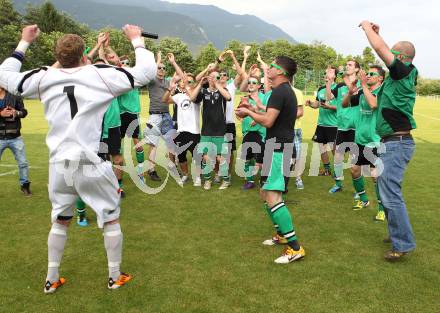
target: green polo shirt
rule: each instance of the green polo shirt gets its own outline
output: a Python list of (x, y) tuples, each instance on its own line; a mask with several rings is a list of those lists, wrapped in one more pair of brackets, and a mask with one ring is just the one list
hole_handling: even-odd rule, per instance
[[(242, 132), (244, 137), (248, 132), (252, 131), (254, 132), (258, 132), (262, 137), (264, 139), (266, 135), (266, 128), (264, 127), (260, 124), (256, 123), (256, 125), (251, 125), (254, 120), (251, 117), (247, 116), (242, 120)], [(266, 107), (268, 98), (267, 94), (265, 94), (261, 92), (259, 92), (258, 96), (261, 102), (262, 102)], [(250, 99), (249, 98), (249, 102), (252, 106), (256, 107), (256, 103), (254, 100)]]
[(109, 131), (110, 128), (120, 127), (121, 125), (120, 112), (119, 107), (119, 103), (118, 98), (114, 98), (116, 99), (113, 99), (106, 112), (104, 116), (103, 128), (102, 133), (102, 138), (107, 140)]
[[(332, 127), (336, 127), (337, 125), (337, 111), (335, 110), (326, 109), (322, 107), (319, 107), (319, 113), (318, 120), (317, 124), (320, 126)], [(326, 102), (326, 86), (323, 86), (319, 88), (317, 92), (316, 101), (322, 102)], [(333, 100), (329, 101), (327, 101), (327, 104), (331, 106), (336, 106), (336, 102), (334, 98)], [(331, 85), (331, 89), (333, 90), (337, 86), (336, 82)]]

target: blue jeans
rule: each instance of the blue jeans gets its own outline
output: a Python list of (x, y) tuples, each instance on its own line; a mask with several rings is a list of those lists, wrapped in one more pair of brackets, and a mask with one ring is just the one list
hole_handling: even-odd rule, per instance
[(415, 249), (415, 241), (412, 228), (409, 219), (406, 206), (403, 197), (401, 187), (405, 170), (414, 153), (415, 147), (415, 142), (411, 139), (405, 139), (398, 141), (390, 141), (385, 143), (386, 151), (379, 155), (383, 165), (383, 171), (378, 178), (377, 182), (382, 203), (385, 209), (385, 213), (387, 218), (389, 235), (391, 240), (393, 250), (399, 252), (407, 252)]
[(28, 180), (29, 172), (29, 167), (28, 162), (26, 158), (25, 147), (22, 137), (18, 137), (14, 139), (8, 139), (4, 140), (0, 139), (0, 159), (5, 149), (10, 148), (18, 164), (19, 170), (19, 176), (20, 186), (29, 181)]
[(296, 152), (296, 159), (298, 159), (298, 161), (301, 157), (301, 153), (302, 135), (302, 130), (301, 128), (293, 130), (295, 134), (294, 137), (294, 141)]

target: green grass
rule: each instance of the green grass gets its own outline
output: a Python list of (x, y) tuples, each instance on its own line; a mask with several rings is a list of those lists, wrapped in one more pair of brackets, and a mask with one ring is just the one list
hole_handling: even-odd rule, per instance
[[(188, 185), (182, 189), (173, 181), (169, 181), (167, 187), (156, 195), (143, 194), (126, 178), (127, 197), (123, 200), (121, 222), (124, 234), (124, 252), (122, 268), (136, 276), (128, 286), (114, 292), (106, 290), (107, 268), (102, 236), (92, 217), (92, 225), (86, 229), (71, 224), (61, 272), (68, 282), (56, 295), (46, 296), (41, 292), (46, 272), (47, 252), (46, 242), (50, 224), (50, 204), (47, 193), (47, 150), (44, 139), (47, 126), (40, 103), (28, 100), (29, 117), (24, 121), (23, 131), (31, 172), (33, 198), (27, 199), (20, 194), (16, 174), (0, 176), (0, 254), (0, 274), (3, 281), (0, 291), (0, 312), (290, 312), (440, 312), (440, 241), (437, 193), (440, 147), (440, 103), (419, 98), (416, 107), (418, 128), (414, 133), (417, 144), (416, 152), (405, 175), (404, 193), (418, 245), (414, 253), (397, 264), (386, 263), (381, 257), (388, 247), (381, 242), (386, 235), (385, 223), (373, 223), (376, 202), (368, 209), (352, 212), (352, 189), (348, 171), (346, 171), (345, 192), (330, 196), (327, 191), (333, 185), (330, 178), (304, 176), (305, 190), (297, 192), (292, 185), (286, 201), (293, 215), (299, 239), (305, 247), (307, 255), (303, 261), (285, 266), (274, 265), (273, 261), (281, 252), (281, 247), (262, 247), (261, 242), (272, 234), (272, 228), (255, 191), (241, 192), (242, 178), (234, 177), (232, 187), (226, 191), (212, 190), (207, 192)], [(309, 144), (315, 127), (316, 112), (307, 108), (303, 122), (304, 137)], [(15, 165), (11, 152), (6, 151), (0, 163), (0, 174), (14, 170), (4, 165)], [(367, 179), (367, 193), (374, 199), (372, 183)], [(144, 113), (148, 105), (143, 97)], [(158, 173), (165, 176), (162, 168)]]

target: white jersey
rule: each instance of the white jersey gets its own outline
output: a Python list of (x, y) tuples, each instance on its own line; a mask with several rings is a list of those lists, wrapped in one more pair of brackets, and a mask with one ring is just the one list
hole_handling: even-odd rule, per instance
[(96, 163), (101, 161), (97, 155), (102, 132), (103, 117), (112, 99), (134, 88), (145, 85), (156, 76), (156, 65), (153, 53), (139, 46), (135, 51), (136, 55), (136, 66), (132, 68), (118, 68), (107, 65), (90, 65), (69, 69), (43, 68), (23, 73), (19, 73), (21, 62), (15, 58), (7, 58), (0, 67), (0, 85), (11, 93), (20, 95), (26, 98), (39, 98), (44, 106), (45, 116), (49, 124), (49, 131), (46, 138), (46, 142), (49, 148), (50, 162), (86, 159)]
[(172, 97), (177, 106), (177, 118), (178, 132), (188, 132), (194, 134), (200, 134), (200, 103), (196, 103), (192, 102), (187, 94), (182, 93), (178, 93)]
[(233, 80), (232, 82), (228, 83), (226, 87), (231, 97), (231, 100), (226, 103), (226, 123), (228, 124), (235, 123), (234, 116), (234, 103), (235, 95), (237, 87), (236, 88), (235, 84)]

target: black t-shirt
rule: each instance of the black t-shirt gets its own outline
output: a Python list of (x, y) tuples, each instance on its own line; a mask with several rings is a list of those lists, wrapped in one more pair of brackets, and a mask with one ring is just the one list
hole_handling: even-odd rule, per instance
[(275, 137), (276, 143), (293, 143), (294, 139), (294, 129), (297, 113), (297, 101), (296, 96), (289, 83), (286, 82), (273, 89), (266, 109), (272, 108), (280, 111), (280, 112), (272, 127), (267, 129), (266, 140), (273, 138)]
[(201, 132), (201, 136), (224, 136), (226, 132), (226, 117), (225, 113), (226, 107), (226, 101), (225, 99), (218, 90), (212, 92), (205, 88), (202, 88), (199, 94), (196, 99), (195, 103), (198, 103), (202, 101), (202, 120), (203, 122)]

